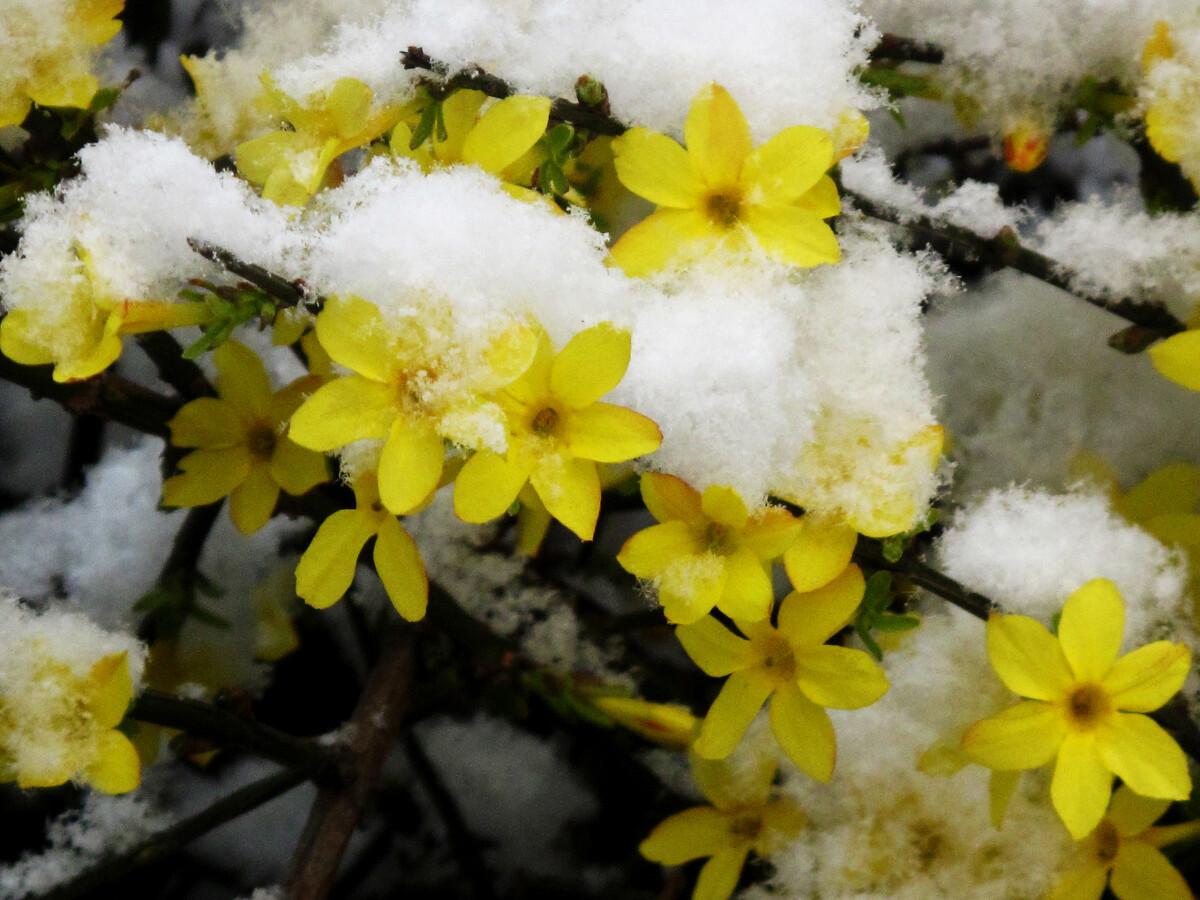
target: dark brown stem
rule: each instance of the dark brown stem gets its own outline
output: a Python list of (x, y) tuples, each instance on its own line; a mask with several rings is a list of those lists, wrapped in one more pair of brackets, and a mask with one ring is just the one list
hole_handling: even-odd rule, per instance
[(186, 400), (215, 395), (216, 391), (200, 367), (194, 362), (183, 357), (183, 349), (176, 339), (165, 332), (152, 332), (138, 335), (135, 340), (153, 363), (161, 379), (168, 384)]
[(970, 590), (950, 577), (906, 555), (892, 563), (885, 558), (880, 542), (872, 539), (860, 538), (854, 552), (854, 560), (872, 569), (888, 571), (906, 576), (915, 584), (980, 619), (986, 621), (992, 613), (1001, 612), (999, 605), (985, 596)]
[(413, 672), (413, 626), (397, 620), (384, 637), (381, 654), (369, 677), (350, 724), (347, 777), (343, 783), (327, 785), (318, 794), (293, 857), (286, 893), (289, 900), (322, 900), (329, 895), (350, 838), (362, 815), (411, 699)]
[(944, 50), (936, 44), (888, 33), (884, 33), (877, 45), (871, 51), (871, 62), (887, 61), (892, 62), (916, 62), (932, 64), (941, 64), (944, 60)]
[(303, 283), (289, 280), (272, 272), (261, 266), (244, 261), (228, 250), (206, 242), (195, 239), (188, 239), (189, 245), (197, 254), (218, 264), (233, 274), (237, 275), (256, 287), (283, 306), (303, 306), (315, 310), (320, 309), (320, 300), (313, 301), (308, 298)]

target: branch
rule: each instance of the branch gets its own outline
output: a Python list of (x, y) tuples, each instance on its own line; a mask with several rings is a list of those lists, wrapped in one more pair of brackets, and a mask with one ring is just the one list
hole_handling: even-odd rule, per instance
[(184, 698), (152, 689), (142, 692), (133, 702), (128, 715), (135, 720), (173, 729), (223, 745), (235, 746), (288, 766), (324, 768), (333, 763), (339, 755), (336, 749), (319, 744), (312, 740), (295, 737), (260, 723), (235, 715), (212, 704)]
[(220, 265), (228, 271), (244, 279), (274, 299), (282, 306), (301, 306), (317, 312), (321, 305), (320, 300), (310, 300), (303, 282), (289, 280), (268, 270), (262, 266), (244, 261), (228, 250), (200, 240), (189, 238), (187, 243), (199, 255)]
[(887, 61), (892, 62), (916, 62), (934, 64), (941, 64), (944, 60), (944, 50), (936, 44), (888, 33), (885, 33), (870, 53), (871, 62)]
[(161, 379), (172, 387), (186, 400), (215, 396), (216, 391), (200, 367), (192, 361), (183, 357), (183, 349), (176, 339), (165, 332), (149, 332), (137, 336), (136, 341), (153, 363)]
[(986, 596), (973, 591), (946, 575), (907, 555), (892, 563), (884, 557), (880, 541), (860, 537), (854, 552), (854, 560), (877, 570), (883, 570), (905, 575), (915, 584), (985, 622), (992, 613), (1002, 612), (1000, 606)]
[(348, 781), (323, 787), (312, 807), (300, 841), (294, 853), (286, 893), (289, 900), (321, 900), (329, 894), (346, 848), (377, 780), (410, 701), (413, 675), (412, 625), (398, 620), (390, 628), (384, 639), (382, 652), (370, 675), (350, 723)]
[(1139, 352), (1155, 340), (1184, 331), (1187, 326), (1160, 305), (1130, 298), (1115, 301), (1102, 297), (1083, 293), (1072, 286), (1069, 269), (1056, 261), (1021, 245), (1011, 230), (1005, 229), (992, 238), (984, 238), (967, 229), (937, 221), (927, 216), (910, 214), (871, 200), (852, 191), (843, 190), (841, 194), (866, 215), (904, 228), (948, 259), (962, 263), (982, 264), (992, 268), (1012, 268), (1064, 290), (1096, 307), (1126, 320), (1136, 327), (1119, 333), (1108, 343), (1123, 352)]
[(284, 770), (250, 784), (226, 796), (201, 812), (143, 840), (118, 856), (105, 859), (44, 895), (42, 900), (72, 900), (90, 895), (101, 896), (93, 892), (132, 871), (158, 861), (175, 853), (192, 841), (228, 822), (263, 805), (315, 776), (319, 770), (311, 766)]

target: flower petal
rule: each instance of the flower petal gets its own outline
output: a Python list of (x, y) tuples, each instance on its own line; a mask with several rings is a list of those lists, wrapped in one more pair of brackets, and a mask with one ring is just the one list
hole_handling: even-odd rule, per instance
[(1124, 602), (1115, 585), (1107, 579), (1093, 579), (1074, 591), (1065, 602), (1059, 623), (1058, 638), (1063, 652), (1078, 681), (1100, 681), (1107, 675), (1118, 655), (1124, 630)]
[(296, 571), (296, 593), (310, 605), (319, 608), (326, 608), (340, 600), (353, 582), (359, 555), (366, 542), (377, 530), (376, 518), (361, 510), (338, 510), (323, 521), (310, 544), (299, 561)]
[(396, 418), (395, 396), (387, 385), (355, 375), (336, 379), (324, 385), (305, 401), (292, 417), (288, 433), (291, 440), (303, 447), (318, 451), (332, 450), (361, 439), (381, 439), (387, 436), (392, 422)]
[(741, 182), (749, 192), (751, 202), (792, 203), (810, 191), (833, 165), (833, 144), (829, 132), (814, 127), (800, 125), (786, 128), (753, 151), (747, 159)]
[(1138, 648), (1116, 660), (1103, 681), (1103, 685), (1110, 693), (1114, 704), (1118, 709), (1134, 712), (1150, 712), (1162, 706), (1182, 688), (1191, 667), (1191, 651), (1186, 645), (1167, 641), (1157, 641)]
[(259, 356), (245, 345), (233, 340), (228, 340), (213, 351), (213, 360), (217, 369), (216, 388), (221, 397), (246, 418), (258, 418), (267, 416), (273, 390), (269, 377)]
[(700, 736), (692, 747), (697, 754), (708, 759), (721, 759), (729, 756), (741, 741), (747, 729), (772, 691), (772, 683), (755, 670), (741, 670), (733, 673), (725, 682), (703, 721)]
[(749, 511), (739, 494), (732, 487), (721, 485), (711, 485), (706, 488), (701, 496), (701, 505), (704, 515), (710, 520), (726, 527), (739, 530), (745, 527), (749, 517)]
[(711, 82), (692, 101), (685, 124), (685, 139), (688, 157), (694, 173), (709, 187), (729, 187), (737, 184), (743, 167), (752, 149), (749, 127), (737, 103), (723, 87)]
[(987, 643), (990, 662), (1000, 679), (1011, 690), (1020, 695), (1034, 699), (1051, 700), (1059, 698), (1073, 685), (1074, 678), (1057, 639), (1039, 622), (1026, 616), (993, 614), (987, 622)]
[(1186, 758), (1176, 741), (1160, 726), (1147, 716), (1137, 713), (1117, 713), (1112, 720), (1095, 733), (1095, 746), (1100, 758), (1106, 766), (1134, 791), (1143, 796), (1176, 800), (1187, 799), (1192, 788)]
[(454, 506), (456, 514), (464, 521), (472, 523), (484, 523), (502, 515), (510, 508), (528, 479), (529, 472), (508, 462), (505, 458), (489, 450), (482, 450), (469, 457), (456, 478), (454, 492)]
[(271, 477), (269, 467), (260, 463), (252, 466), (245, 480), (231, 492), (229, 512), (232, 520), (240, 533), (248, 535), (262, 528), (270, 519), (277, 503), (280, 491), (279, 487)]
[(568, 451), (576, 457), (607, 463), (623, 462), (652, 453), (662, 444), (662, 434), (658, 426), (651, 419), (624, 407), (606, 403), (596, 402), (568, 414), (565, 434)]
[(252, 465), (250, 454), (244, 445), (238, 445), (233, 447), (209, 450), (205, 449), (195, 450), (181, 459), (179, 465), (183, 473), (167, 479), (163, 485), (163, 505), (177, 507), (193, 507), (211, 504), (226, 496), (248, 476)]
[(1193, 895), (1186, 881), (1160, 850), (1142, 842), (1130, 841), (1122, 843), (1114, 862), (1111, 877), (1112, 891), (1122, 900), (1192, 900)]
[(746, 206), (742, 214), (742, 219), (764, 250), (775, 259), (803, 268), (835, 263), (840, 260), (840, 248), (835, 233), (821, 218), (797, 206)]
[(833, 725), (827, 712), (807, 698), (796, 685), (786, 684), (778, 689), (771, 701), (769, 714), (772, 730), (780, 746), (795, 765), (803, 772), (819, 782), (826, 783), (832, 777), (836, 758), (836, 739)]
[(630, 537), (617, 555), (617, 562), (627, 571), (639, 578), (650, 579), (657, 577), (674, 561), (704, 552), (692, 529), (681, 521), (671, 521), (643, 529)]
[(98, 741), (95, 760), (84, 774), (85, 780), (98, 792), (113, 795), (127, 793), (136, 789), (140, 782), (141, 764), (136, 748), (124, 734), (114, 729), (101, 734)]
[(989, 820), (993, 827), (998, 830), (1002, 828), (1009, 804), (1019, 785), (1021, 774), (1021, 770), (994, 770), (990, 773), (989, 782)]
[(184, 405), (168, 423), (171, 433), (171, 443), (177, 447), (196, 447), (213, 448), (228, 447), (243, 441), (245, 437), (243, 421), (233, 406), (226, 401), (212, 397), (201, 397)]
[(1100, 900), (1108, 879), (1108, 871), (1105, 866), (1093, 863), (1086, 863), (1067, 870), (1058, 878), (1045, 900)]
[(632, 192), (661, 207), (684, 209), (695, 207), (699, 203), (702, 186), (693, 173), (688, 152), (674, 140), (662, 134), (643, 128), (631, 128), (612, 142), (616, 172), (622, 184)]
[(1111, 795), (1112, 776), (1098, 754), (1095, 742), (1091, 733), (1069, 732), (1064, 736), (1058, 755), (1051, 784), (1051, 797), (1054, 808), (1074, 839), (1081, 840), (1097, 826), (1103, 817)]
[(801, 533), (784, 554), (784, 563), (789, 579), (796, 591), (803, 593), (815, 590), (830, 582), (846, 569), (850, 562), (857, 542), (858, 534), (853, 528), (845, 524), (833, 522), (806, 514), (801, 520)]
[(631, 340), (629, 332), (606, 322), (577, 333), (554, 358), (550, 373), (550, 390), (555, 397), (571, 409), (579, 410), (594, 403), (617, 386), (624, 376), (630, 362)]
[(1155, 368), (1165, 377), (1184, 387), (1194, 391), (1200, 391), (1200, 331), (1190, 330), (1172, 336), (1151, 346), (1147, 352)]
[(705, 616), (695, 622), (677, 627), (675, 631), (677, 637), (687, 654), (705, 674), (715, 677), (721, 677), (749, 667), (754, 661), (753, 649), (750, 642), (736, 635), (711, 616)]
[(95, 723), (104, 728), (114, 728), (122, 721), (133, 697), (133, 687), (127, 653), (121, 652), (103, 657), (92, 668), (89, 674), (92, 690), (89, 707)]
[(1122, 784), (1115, 792), (1105, 817), (1113, 823), (1121, 837), (1135, 837), (1146, 831), (1164, 814), (1171, 804), (1171, 800), (1144, 797), (1134, 792), (1128, 785)]
[(692, 900), (730, 900), (737, 886), (749, 851), (749, 846), (724, 849), (714, 855), (702, 867), (692, 894)]
[(395, 518), (389, 516), (383, 522), (377, 534), (373, 555), (375, 566), (391, 603), (405, 620), (415, 622), (424, 618), (428, 599), (428, 583), (424, 565), (413, 539)]
[(327, 298), (316, 322), (316, 333), (321, 346), (335, 362), (370, 380), (386, 382), (396, 362), (391, 350), (381, 313), (376, 305), (358, 297), (335, 297)]
[(865, 590), (865, 582), (859, 566), (851, 564), (845, 567), (837, 577), (819, 589), (805, 593), (793, 592), (781, 604), (778, 620), (779, 630), (794, 647), (822, 644), (850, 622), (861, 601)]
[(766, 619), (771, 612), (774, 596), (773, 587), (768, 570), (753, 552), (743, 548), (725, 558), (726, 577), (721, 597), (716, 605), (727, 615), (736, 621), (757, 622)]
[(791, 205), (814, 216), (824, 219), (839, 215), (841, 211), (841, 203), (836, 184), (831, 177), (826, 176), (819, 179), (811, 189), (794, 201)]
[(705, 518), (702, 510), (700, 494), (683, 480), (675, 476), (661, 473), (647, 472), (640, 477), (640, 491), (647, 510), (660, 522), (679, 520), (687, 523), (700, 525), (705, 524)]
[(390, 512), (399, 515), (408, 513), (420, 506), (439, 485), (445, 454), (442, 440), (433, 428), (424, 422), (414, 422), (401, 415), (392, 423), (389, 435), (381, 453), (378, 470), (378, 482), (381, 501)]
[(1200, 502), (1200, 466), (1181, 462), (1167, 465), (1155, 470), (1142, 481), (1116, 500), (1115, 505), (1121, 514), (1132, 521), (1140, 523), (1151, 517), (1171, 513), (1192, 513)]
[(673, 815), (662, 821), (639, 846), (639, 853), (648, 860), (664, 865), (679, 865), (694, 859), (710, 856), (720, 851), (728, 842), (728, 822), (727, 817), (711, 806), (696, 806)]
[(704, 552), (690, 557), (678, 558), (664, 570), (657, 580), (659, 599), (668, 622), (680, 625), (691, 624), (710, 612), (721, 600), (727, 576), (725, 558), (709, 552)]
[(961, 745), (963, 752), (974, 762), (996, 770), (1016, 770), (1041, 767), (1052, 758), (1062, 742), (1065, 728), (1060, 715), (1051, 705), (1035, 701), (1022, 701), (997, 714), (974, 723), (964, 732)]
[(611, 249), (610, 254), (614, 262), (630, 277), (641, 277), (663, 270), (677, 257), (682, 257), (685, 251), (690, 255), (697, 251), (696, 243), (712, 241), (716, 235), (711, 224), (701, 213), (691, 209), (660, 209), (624, 232)]
[(279, 438), (276, 443), (270, 463), (271, 476), (282, 489), (291, 495), (302, 495), (313, 487), (328, 480), (329, 474), (326, 459), (322, 454), (301, 447), (288, 438)]
[(462, 149), (462, 162), (479, 165), (484, 170), (497, 175), (527, 152), (545, 133), (549, 117), (551, 102), (546, 96), (519, 95), (506, 98), (490, 107), (467, 134)]
[(856, 709), (872, 704), (885, 694), (889, 687), (888, 679), (879, 665), (867, 652), (833, 645), (797, 647), (794, 654), (797, 684), (803, 693), (812, 701), (822, 706), (843, 709)]
[(596, 464), (592, 461), (559, 456), (541, 459), (530, 475), (530, 483), (551, 515), (583, 540), (592, 540), (600, 509), (601, 493)]
[(739, 539), (740, 545), (751, 550), (765, 562), (775, 560), (793, 545), (802, 532), (802, 520), (792, 515), (790, 511), (782, 507), (768, 506), (757, 511), (752, 515)]

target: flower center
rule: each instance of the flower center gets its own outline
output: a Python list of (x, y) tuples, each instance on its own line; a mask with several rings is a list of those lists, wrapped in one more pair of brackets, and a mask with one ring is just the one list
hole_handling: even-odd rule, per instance
[(726, 555), (734, 550), (731, 540), (731, 531), (727, 526), (714, 522), (709, 522), (705, 528), (703, 538), (705, 544), (708, 550), (719, 555)]
[(729, 832), (732, 837), (751, 843), (757, 839), (762, 830), (763, 822), (761, 815), (757, 813), (747, 813), (738, 816), (729, 823)]
[(793, 652), (791, 646), (781, 636), (773, 635), (763, 640), (761, 664), (768, 674), (782, 683), (789, 682), (795, 678), (795, 665)]
[(1077, 686), (1068, 697), (1066, 705), (1068, 716), (1073, 724), (1078, 728), (1089, 729), (1093, 728), (1111, 712), (1112, 707), (1108, 694), (1101, 685), (1088, 683)]
[(1120, 847), (1120, 837), (1115, 826), (1109, 820), (1105, 819), (1100, 823), (1095, 833), (1095, 854), (1098, 861), (1103, 865), (1110, 865), (1115, 859)]
[(556, 432), (560, 419), (558, 411), (551, 407), (544, 407), (533, 416), (530, 426), (533, 433), (543, 436), (550, 436)]
[(276, 445), (277, 437), (273, 428), (266, 424), (259, 424), (252, 427), (247, 434), (246, 444), (248, 449), (253, 456), (259, 459), (270, 460)]
[(731, 228), (739, 222), (742, 200), (741, 194), (735, 190), (726, 190), (711, 193), (706, 196), (704, 201), (705, 211), (711, 222), (723, 228)]

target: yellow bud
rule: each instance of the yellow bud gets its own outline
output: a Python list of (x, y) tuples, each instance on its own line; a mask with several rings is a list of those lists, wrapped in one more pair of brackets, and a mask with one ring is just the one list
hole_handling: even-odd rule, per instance
[(1023, 119), (1007, 129), (1004, 135), (1003, 144), (1004, 159), (1010, 168), (1019, 172), (1030, 172), (1040, 166), (1047, 156), (1052, 131), (1044, 125), (1029, 119)]
[(847, 109), (840, 114), (832, 130), (835, 162), (856, 152), (866, 141), (869, 135), (869, 122), (862, 113), (854, 109)]
[(673, 748), (682, 749), (691, 745), (699, 731), (700, 720), (684, 707), (678, 705), (655, 703), (635, 698), (612, 696), (601, 696), (591, 700), (592, 704), (621, 725), (651, 741)]

